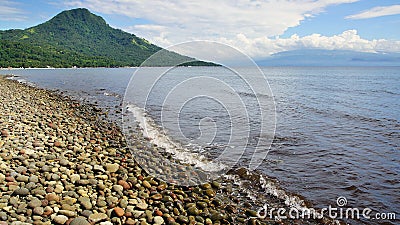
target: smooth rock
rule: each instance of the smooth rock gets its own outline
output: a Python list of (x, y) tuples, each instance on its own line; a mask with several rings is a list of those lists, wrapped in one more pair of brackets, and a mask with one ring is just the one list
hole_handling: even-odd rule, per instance
[(117, 182), (119, 183), (117, 184), (122, 186), (124, 190), (127, 190), (131, 188), (130, 184), (124, 180), (120, 180)]
[(33, 213), (37, 215), (43, 215), (44, 211), (44, 208), (42, 207), (36, 207), (33, 209)]
[(150, 189), (151, 188), (151, 184), (147, 181), (146, 180), (142, 182), (142, 185), (147, 188)]
[(25, 196), (29, 194), (29, 190), (27, 188), (21, 187), (23, 188), (18, 188), (12, 193), (15, 195)]
[(37, 198), (33, 198), (28, 204), (29, 207), (34, 208), (42, 206), (42, 201), (41, 201)]
[(45, 198), (49, 201), (54, 201), (58, 202), (60, 199), (60, 197), (54, 193), (50, 193), (48, 194), (47, 194)]
[(87, 220), (86, 218), (82, 217), (76, 217), (78, 218), (74, 218), (69, 225), (91, 225)]
[(70, 174), (70, 179), (71, 183), (75, 183), (76, 181), (80, 180), (80, 175), (78, 174), (72, 174), (71, 176)]
[(104, 213), (95, 213), (89, 216), (89, 220), (95, 223), (102, 221), (107, 219), (109, 217)]
[(106, 166), (105, 166), (107, 171), (111, 173), (114, 173), (118, 171), (119, 167), (119, 165), (117, 164), (106, 164)]
[(117, 217), (122, 217), (125, 213), (123, 209), (119, 207), (115, 207), (114, 210), (115, 215), (119, 216)]
[(156, 216), (153, 218), (154, 224), (159, 225), (163, 224), (164, 223), (164, 219), (160, 216)]
[(135, 206), (138, 208), (143, 210), (147, 209), (148, 205), (149, 204), (145, 203), (141, 202), (142, 203), (139, 203)]
[(80, 197), (78, 200), (84, 208), (90, 210), (88, 209), (92, 209), (92, 204), (90, 198), (86, 197)]
[(68, 218), (67, 216), (63, 215), (58, 215), (54, 217), (53, 221), (58, 224), (65, 224), (67, 222)]

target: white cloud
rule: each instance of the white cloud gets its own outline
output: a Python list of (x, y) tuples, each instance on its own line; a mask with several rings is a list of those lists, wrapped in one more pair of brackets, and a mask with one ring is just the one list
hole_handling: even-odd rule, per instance
[(379, 17), (385, 16), (392, 15), (400, 14), (400, 5), (391, 5), (393, 6), (376, 7), (360, 13), (352, 15), (346, 17), (346, 19), (365, 19)]
[(350, 50), (364, 52), (400, 52), (400, 41), (392, 41), (383, 39), (371, 40), (367, 40), (362, 38), (358, 35), (356, 30), (347, 30), (340, 34), (331, 36), (324, 36), (320, 34), (314, 34), (302, 37), (294, 35), (288, 38), (276, 38), (274, 39), (266, 37), (252, 39), (247, 37), (243, 34), (238, 35), (237, 39), (229, 41), (227, 40), (220, 40), (235, 46), (242, 45), (241, 49), (251, 56), (257, 58), (261, 58), (271, 54), (279, 52), (305, 48), (310, 49), (342, 50)]
[(22, 10), (18, 9), (16, 4), (14, 2), (8, 1), (2, 1), (0, 7), (0, 21), (24, 21), (28, 19), (25, 15), (24, 17), (24, 13)]
[(158, 45), (164, 47), (183, 42), (194, 40), (207, 40), (216, 41), (228, 44), (243, 51), (254, 58), (264, 57), (277, 52), (302, 48), (338, 49), (368, 52), (387, 51), (400, 51), (400, 42), (384, 40), (367, 40), (360, 37), (355, 30), (349, 30), (337, 35), (329, 37), (317, 34), (301, 37), (294, 35), (289, 38), (279, 38), (288, 28), (297, 26), (304, 20), (315, 16), (323, 12), (329, 6), (355, 2), (359, 0), (236, 0), (220, 0), (216, 1), (210, 0), (197, 1), (191, 0), (174, 0), (169, 1), (159, 0), (146, 1), (138, 0), (74, 0), (65, 4), (75, 7), (85, 7), (95, 12), (124, 15), (132, 18), (145, 20), (146, 22), (122, 29), (147, 39)]
[[(209, 0), (198, 1), (190, 0), (177, 0), (173, 1), (155, 0), (150, 1), (136, 0), (76, 0), (65, 3), (69, 6), (80, 7), (86, 7), (94, 11), (109, 14), (121, 14), (133, 18), (139, 18), (149, 20), (155, 25), (168, 27), (168, 31), (163, 34), (174, 43), (198, 38), (205, 39), (209, 39), (217, 37), (222, 37), (231, 38), (240, 33), (244, 33), (249, 37), (273, 36), (282, 34), (290, 27), (298, 26), (304, 19), (323, 12), (326, 7), (333, 5), (354, 2), (359, 0), (300, 0), (296, 1), (288, 0), (217, 0), (219, 1)], [(136, 31), (146, 33), (146, 26)]]

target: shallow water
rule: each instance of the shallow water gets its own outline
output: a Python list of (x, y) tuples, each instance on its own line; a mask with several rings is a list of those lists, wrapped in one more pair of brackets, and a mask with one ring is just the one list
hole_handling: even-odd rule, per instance
[[(275, 177), (286, 190), (302, 195), (317, 207), (336, 206), (336, 200), (340, 195), (348, 199), (347, 207), (370, 208), (377, 212), (394, 212), (400, 217), (400, 83), (400, 67), (394, 67), (297, 67), (262, 68), (268, 80), (276, 103), (277, 126), (274, 141), (270, 151), (258, 170), (271, 177)], [(60, 90), (71, 96), (94, 103), (109, 110), (114, 120), (119, 120), (121, 101), (130, 78), (136, 69), (100, 69), (89, 69), (1, 70), (2, 74), (15, 74), (44, 88)], [(231, 126), (229, 116), (222, 105), (205, 97), (189, 102), (182, 109), (179, 119), (179, 130), (168, 129), (168, 135), (185, 144), (204, 145), (201, 135), (211, 133), (213, 126), (217, 127), (213, 141), (204, 149), (191, 149), (212, 157), (220, 154), (220, 150), (236, 143), (229, 143)], [(221, 79), (234, 88), (235, 92), (243, 99), (249, 111), (250, 121), (242, 120), (243, 130), (257, 131), (259, 122), (256, 95), (238, 81), (232, 72), (220, 67), (189, 67), (169, 71), (169, 76), (156, 85), (157, 89), (149, 95), (147, 109), (150, 116), (159, 124), (164, 120), (170, 123), (177, 121), (175, 116), (161, 120), (162, 111), (168, 111), (168, 105), (162, 108), (163, 100), (171, 89), (186, 79), (201, 76), (208, 76)], [(232, 96), (217, 89), (209, 88), (206, 93), (215, 93), (225, 102), (231, 101)], [(250, 132), (250, 150), (261, 134), (255, 132)], [(240, 68), (241, 73), (256, 74), (254, 69)], [(250, 160), (245, 154), (239, 163), (244, 166)]]

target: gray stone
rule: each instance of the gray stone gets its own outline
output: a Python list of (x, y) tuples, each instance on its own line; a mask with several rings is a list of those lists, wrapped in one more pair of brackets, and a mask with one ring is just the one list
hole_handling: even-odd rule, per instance
[(121, 207), (122, 208), (126, 208), (128, 205), (128, 201), (124, 199), (122, 199), (119, 204)]
[(46, 160), (53, 160), (57, 158), (54, 154), (48, 154), (45, 156)]
[(15, 171), (19, 173), (25, 173), (27, 170), (27, 168), (23, 166), (20, 166), (16, 168)]
[(38, 198), (33, 198), (28, 204), (29, 207), (34, 208), (39, 207), (43, 204), (42, 203)]
[(42, 166), (41, 170), (44, 172), (50, 172), (51, 170), (51, 168), (49, 166), (45, 165), (43, 166)]
[(7, 214), (4, 212), (0, 212), (0, 218), (2, 221), (6, 221), (8, 218)]
[(54, 217), (53, 221), (58, 224), (65, 224), (68, 219), (68, 217), (64, 215), (58, 215)]
[(138, 208), (143, 210), (147, 209), (148, 205), (149, 204), (143, 203), (139, 203), (135, 206)]
[(37, 215), (43, 215), (44, 211), (44, 208), (42, 207), (36, 207), (33, 209), (33, 213)]
[(51, 180), (58, 181), (60, 178), (61, 177), (57, 174), (52, 174), (51, 178), (53, 179)]
[(87, 220), (86, 218), (82, 217), (76, 217), (78, 218), (74, 218), (71, 222), (70, 225), (90, 225), (90, 224)]
[(96, 213), (94, 214), (93, 214), (89, 216), (89, 220), (95, 223), (100, 222), (107, 219), (109, 217), (104, 213)]
[(100, 207), (104, 207), (108, 204), (103, 200), (99, 200), (98, 202), (97, 200), (97, 206)]
[(90, 210), (88, 209), (92, 209), (92, 204), (90, 200), (90, 198), (86, 197), (80, 197), (78, 200), (84, 208)]
[(61, 159), (60, 161), (60, 165), (65, 166), (69, 165), (69, 161), (65, 159)]
[(24, 175), (21, 175), (17, 177), (16, 180), (20, 182), (28, 182), (29, 181), (29, 177)]
[(114, 185), (113, 188), (114, 191), (118, 192), (122, 192), (123, 191), (123, 187), (120, 185)]
[(29, 178), (29, 182), (38, 183), (39, 181), (38, 177), (35, 175), (31, 175)]
[(85, 210), (81, 212), (81, 215), (88, 218), (92, 213), (93, 215), (93, 212), (89, 210)]
[(76, 217), (77, 215), (77, 213), (73, 211), (67, 210), (59, 210), (58, 213), (69, 217)]
[(118, 198), (113, 196), (109, 196), (106, 198), (106, 202), (110, 205), (114, 203), (117, 203), (118, 202)]
[(25, 196), (29, 194), (29, 190), (27, 188), (21, 187), (23, 188), (18, 188), (12, 193), (15, 195)]

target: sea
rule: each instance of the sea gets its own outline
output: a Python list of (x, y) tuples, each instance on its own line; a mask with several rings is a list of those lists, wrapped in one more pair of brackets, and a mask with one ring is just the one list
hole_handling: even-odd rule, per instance
[[(246, 147), (234, 167), (247, 167), (253, 157), (261, 157), (254, 171), (277, 181), (285, 192), (301, 196), (314, 208), (338, 207), (339, 201), (342, 207), (363, 209), (368, 208), (382, 217), (395, 215), (397, 219), (369, 219), (349, 220), (356, 224), (399, 224), (400, 212), (400, 67), (271, 67), (249, 68), (199, 67), (179, 67), (175, 68), (104, 68), (60, 69), (2, 69), (0, 74), (13, 74), (18, 81), (59, 92), (81, 101), (96, 105), (109, 112), (109, 118), (121, 125), (121, 118), (128, 106), (137, 110), (135, 115), (147, 121), (152, 121), (152, 129), (167, 137), (169, 141), (176, 142), (197, 154), (203, 155), (211, 160), (216, 158), (225, 151), (239, 147)], [(263, 118), (267, 120), (269, 129), (262, 129)], [(254, 149), (259, 149), (263, 154), (254, 154)], [(264, 136), (268, 136), (267, 140), (260, 144)], [(247, 83), (247, 78), (254, 80)]]

